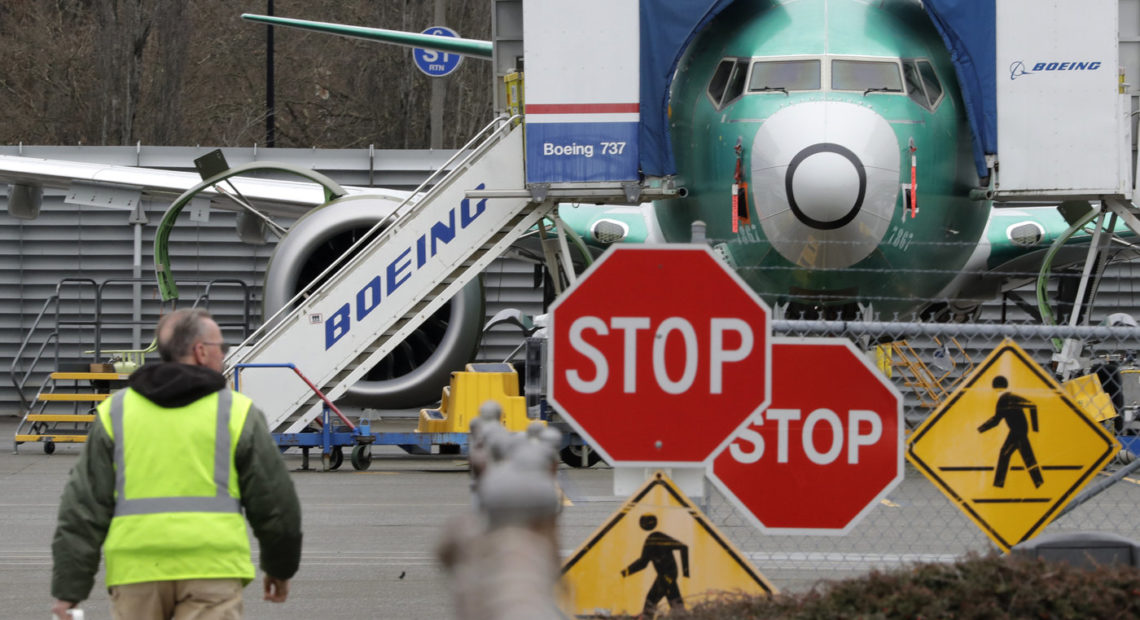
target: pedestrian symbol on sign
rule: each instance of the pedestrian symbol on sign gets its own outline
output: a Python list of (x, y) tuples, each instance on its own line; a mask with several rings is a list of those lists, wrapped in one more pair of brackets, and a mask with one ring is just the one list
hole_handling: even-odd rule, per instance
[(674, 555), (677, 550), (680, 554), (683, 578), (690, 578), (688, 546), (659, 531), (654, 531), (658, 523), (656, 516), (644, 513), (639, 520), (639, 526), (644, 530), (650, 532), (644, 543), (640, 557), (620, 572), (621, 576), (626, 577), (641, 571), (651, 563), (656, 571), (656, 576), (646, 596), (643, 612), (646, 616), (652, 616), (660, 600), (666, 597), (672, 609), (684, 609), (684, 602), (679, 589), (677, 564)]
[[(992, 380), (992, 388), (1002, 391), (998, 399), (994, 415), (978, 426), (978, 432), (983, 433), (995, 427), (1003, 420), (1006, 424), (1009, 434), (1000, 449), (993, 485), (999, 488), (1004, 487), (1005, 481), (1010, 465), (1010, 458), (1015, 451), (1019, 453), (1035, 487), (1039, 488), (1044, 482), (1041, 471), (1029, 441), (1030, 425), (1034, 433), (1039, 432), (1037, 412), (1037, 407), (1030, 401), (1009, 391), (1007, 378), (999, 375)], [(1027, 410), (1029, 421), (1026, 415)]]

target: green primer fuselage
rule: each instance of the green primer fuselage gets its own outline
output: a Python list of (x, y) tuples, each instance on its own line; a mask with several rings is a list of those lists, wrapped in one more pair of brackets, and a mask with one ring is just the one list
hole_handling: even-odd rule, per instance
[[(672, 143), (681, 182), (690, 194), (685, 198), (654, 203), (662, 231), (668, 241), (688, 241), (693, 219), (707, 222), (709, 238), (768, 303), (790, 304), (792, 309), (847, 311), (864, 304), (883, 315), (918, 310), (948, 291), (943, 290), (967, 261), (986, 225), (990, 204), (968, 199), (969, 190), (979, 184), (970, 151), (970, 137), (953, 68), (942, 41), (917, 2), (864, 2), (857, 0), (795, 0), (784, 2), (742, 0), (727, 9), (699, 36), (681, 61), (671, 94)], [(874, 231), (857, 219), (837, 229), (817, 229), (787, 217), (782, 188), (774, 187), (787, 169), (757, 163), (756, 137), (775, 116), (792, 107), (808, 105), (823, 112), (823, 124), (845, 118), (870, 118), (851, 105), (874, 112), (893, 130), (898, 156), (897, 190), (890, 196), (880, 193), (879, 220), (870, 220)], [(736, 100), (718, 107), (709, 93), (710, 78), (726, 57), (747, 60), (818, 59), (823, 66), (834, 59), (871, 60), (927, 59), (935, 71), (944, 94), (932, 110), (917, 103), (905, 92), (869, 92), (833, 89), (825, 79), (815, 89), (751, 92), (747, 88)], [(741, 166), (747, 183), (750, 221), (732, 232), (732, 189), (739, 142), (742, 147)], [(866, 256), (850, 264), (820, 258), (829, 247), (841, 253), (843, 244), (870, 244)], [(915, 147), (918, 213), (912, 218), (904, 200), (911, 181), (911, 139)], [(781, 236), (803, 236), (780, 249), (771, 237), (774, 230)], [(837, 131), (852, 134), (853, 128), (808, 128), (826, 137)]]
[[(918, 0), (737, 0), (697, 36), (680, 62), (670, 93), (671, 138), (679, 179), (688, 196), (654, 203), (655, 218), (633, 207), (562, 208), (563, 219), (588, 239), (594, 224), (605, 219), (626, 230), (625, 243), (659, 240), (689, 242), (693, 220), (706, 221), (708, 239), (750, 286), (770, 303), (797, 312), (849, 317), (868, 308), (883, 317), (920, 310), (956, 295), (962, 282), (953, 282), (977, 248), (991, 210), (990, 202), (969, 200), (969, 191), (979, 184), (958, 84), (947, 51)], [(419, 46), (484, 58), (491, 57), (490, 42), (244, 14), (248, 20), (410, 46)], [(808, 60), (820, 68), (814, 86), (758, 90), (754, 73), (758, 64)], [(893, 85), (865, 82), (871, 89), (833, 82), (837, 62), (877, 68), (894, 62), (897, 83), (892, 91), (873, 87)], [(741, 67), (737, 95), (714, 99), (710, 85), (726, 62)], [(925, 63), (937, 84), (938, 96), (918, 104), (914, 93), (926, 94), (927, 86), (911, 84), (905, 70), (908, 63)], [(747, 217), (733, 230), (731, 197), (739, 159), (740, 180), (747, 184)], [(906, 202), (912, 179), (912, 142), (918, 211), (914, 218)], [(854, 70), (855, 81), (871, 79)]]

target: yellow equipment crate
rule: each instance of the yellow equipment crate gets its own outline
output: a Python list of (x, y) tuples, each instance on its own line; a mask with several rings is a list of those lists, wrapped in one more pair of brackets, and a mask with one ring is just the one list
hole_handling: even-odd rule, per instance
[(501, 422), (505, 428), (513, 432), (524, 431), (532, 420), (527, 418), (525, 397), (520, 395), (518, 374), (510, 363), (474, 363), (466, 365), (466, 370), (452, 373), (449, 385), (444, 388), (439, 409), (421, 409), (417, 433), (469, 433), (471, 421), (477, 417), (481, 405), (490, 399), (499, 403), (503, 412)]
[(1115, 417), (1117, 413), (1110, 397), (1104, 390), (1100, 379), (1095, 373), (1074, 378), (1062, 384), (1063, 388), (1068, 396), (1090, 416), (1099, 423)]

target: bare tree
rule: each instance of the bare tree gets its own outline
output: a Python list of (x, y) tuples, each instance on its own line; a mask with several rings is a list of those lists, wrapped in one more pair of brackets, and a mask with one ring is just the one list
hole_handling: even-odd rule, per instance
[(194, 22), (186, 18), (188, 3), (183, 1), (159, 2), (155, 12), (152, 44), (157, 48), (153, 68), (150, 72), (149, 96), (144, 98), (147, 108), (153, 111), (153, 127), (148, 131), (138, 131), (144, 141), (154, 144), (176, 144), (183, 138), (179, 131), (182, 124), (182, 107), (184, 84), (184, 74)]
[(60, 0), (48, 3), (26, 1), (6, 2), (0, 5), (0, 58), (5, 59), (0, 65), (0, 129), (6, 143), (98, 143), (98, 135), (91, 131), (94, 119), (90, 97), (97, 84), (92, 72), (88, 68), (93, 48), (94, 29), (86, 3), (81, 0)]
[(101, 141), (105, 144), (130, 144), (132, 140), (141, 80), (143, 53), (151, 29), (155, 0), (95, 0), (94, 5), (96, 20), (97, 72), (105, 89), (100, 101), (101, 121)]
[[(242, 12), (264, 13), (265, 0), (4, 0), (0, 10), (0, 136), (0, 142), (133, 144), (137, 139), (152, 144), (252, 145), (264, 139), (266, 27), (239, 20)], [(285, 29), (276, 31), (277, 146), (327, 147), (428, 148), (430, 141), (430, 79), (415, 68), (408, 48)], [(275, 0), (275, 14), (298, 18), (415, 31), (434, 25), (432, 0)], [(444, 149), (462, 145), (491, 117), (492, 99), (490, 63), (468, 58), (448, 82), (442, 138)], [(490, 0), (447, 0), (446, 25), (471, 38), (490, 38)]]

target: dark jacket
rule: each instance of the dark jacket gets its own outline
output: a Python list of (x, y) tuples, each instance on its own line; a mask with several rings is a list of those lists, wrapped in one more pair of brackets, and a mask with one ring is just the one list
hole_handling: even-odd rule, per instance
[[(64, 489), (58, 514), (58, 522), (52, 543), (53, 565), (51, 592), (55, 599), (76, 602), (87, 599), (98, 570), (102, 545), (113, 517), (115, 477), (113, 462), (114, 442), (96, 420), (91, 426), (87, 441)], [(300, 504), (293, 484), (277, 446), (269, 432), (264, 416), (255, 406), (251, 406), (237, 443), (235, 460), (243, 510), (259, 542), (261, 570), (277, 578), (289, 579), (296, 573), (300, 560), (302, 536)], [(224, 376), (208, 368), (178, 363), (147, 364), (131, 375), (128, 385), (156, 405), (167, 408), (182, 407), (227, 387)]]

